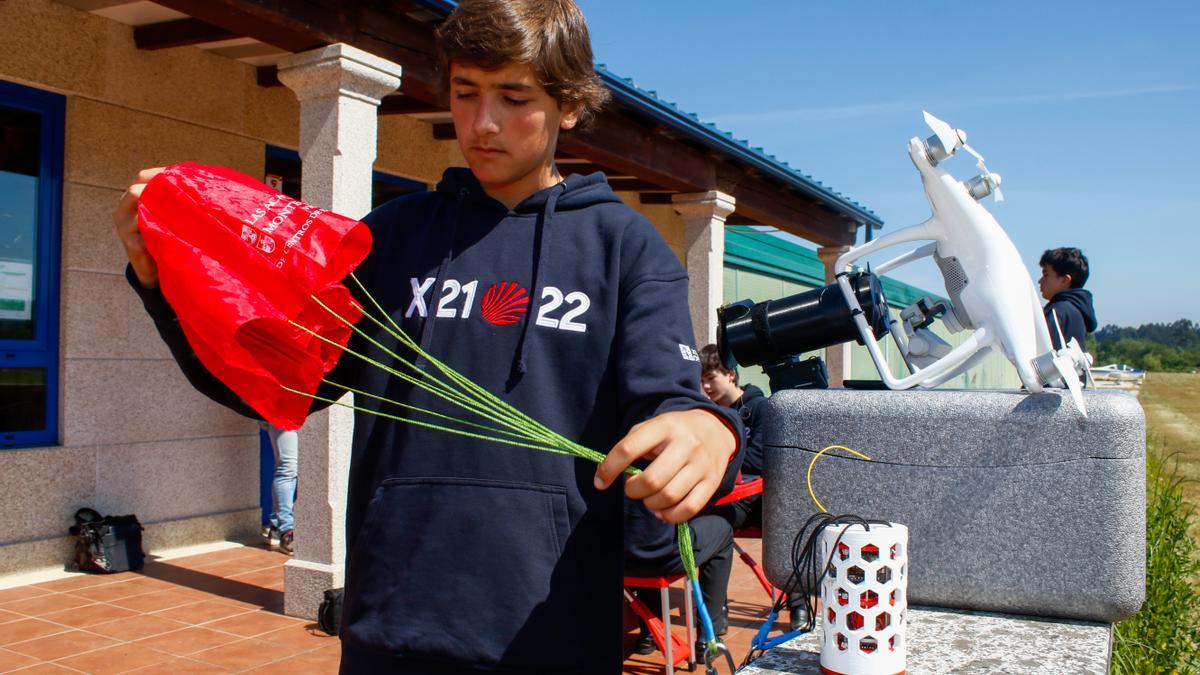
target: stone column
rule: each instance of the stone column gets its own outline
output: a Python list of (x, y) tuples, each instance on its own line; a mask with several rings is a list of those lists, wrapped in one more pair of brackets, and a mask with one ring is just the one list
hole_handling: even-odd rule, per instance
[(725, 219), (735, 210), (736, 202), (734, 197), (718, 191), (678, 194), (672, 196), (673, 208), (683, 218), (686, 267), (689, 277), (689, 303), (694, 334), (698, 348), (716, 341), (716, 311), (723, 303), (723, 268)]
[[(842, 343), (844, 344), (827, 347), (825, 351), (825, 358), (831, 387), (842, 387), (845, 379), (851, 378), (851, 348), (853, 343)], [(817, 254), (824, 264), (825, 278), (825, 284), (834, 283), (837, 271), (835, 267), (836, 260), (843, 254), (850, 250), (851, 246), (829, 246), (817, 248)]]
[[(300, 145), (303, 201), (358, 219), (371, 209), (372, 171), (377, 146), (377, 109), (382, 98), (400, 86), (401, 66), (345, 44), (337, 44), (290, 56), (279, 62), (279, 80), (293, 91), (301, 103)], [(298, 493), (295, 510), (295, 557), (284, 565), (285, 614), (314, 619), (324, 590), (344, 585), (345, 547), (345, 517), (350, 449), (353, 431), (353, 412), (347, 408), (334, 406), (327, 411), (310, 416), (300, 434)], [(349, 394), (343, 401), (353, 401)]]

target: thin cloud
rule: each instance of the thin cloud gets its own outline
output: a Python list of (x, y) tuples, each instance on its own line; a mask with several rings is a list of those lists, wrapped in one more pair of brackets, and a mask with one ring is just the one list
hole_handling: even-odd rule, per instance
[(1153, 86), (1094, 91), (1058, 92), (1012, 96), (988, 97), (970, 100), (926, 101), (920, 103), (912, 101), (879, 102), (817, 108), (803, 108), (722, 115), (714, 116), (709, 121), (719, 125), (770, 125), (803, 122), (821, 122), (889, 115), (925, 108), (952, 109), (1032, 103), (1055, 103), (1176, 93), (1200, 90), (1200, 84), (1166, 84)]

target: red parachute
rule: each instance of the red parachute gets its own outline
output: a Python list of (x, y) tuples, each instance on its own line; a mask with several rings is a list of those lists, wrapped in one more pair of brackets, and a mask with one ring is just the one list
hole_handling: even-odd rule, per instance
[[(185, 335), (203, 365), (271, 423), (286, 430), (300, 427), (311, 405), (310, 398), (282, 390), (281, 386), (314, 394), (324, 375), (334, 366), (351, 334), (351, 328), (316, 302), (315, 298), (352, 323), (362, 316), (342, 281), (366, 257), (371, 245), (370, 230), (361, 222), (294, 200), (236, 171), (187, 162), (169, 167), (149, 182), (138, 203), (139, 229), (157, 265), (162, 292), (176, 312)], [(293, 325), (292, 320), (340, 346), (332, 345)]]

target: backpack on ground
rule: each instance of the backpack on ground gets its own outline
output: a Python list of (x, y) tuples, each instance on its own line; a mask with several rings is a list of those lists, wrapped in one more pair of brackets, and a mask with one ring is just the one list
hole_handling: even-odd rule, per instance
[(317, 619), (319, 628), (324, 632), (332, 636), (339, 635), (343, 601), (343, 588), (335, 588), (324, 591), (324, 596), (318, 610)]
[(75, 525), (68, 530), (75, 538), (75, 564), (80, 571), (110, 573), (142, 569), (145, 560), (141, 545), (143, 528), (135, 515), (103, 516), (93, 509), (81, 508), (75, 514)]

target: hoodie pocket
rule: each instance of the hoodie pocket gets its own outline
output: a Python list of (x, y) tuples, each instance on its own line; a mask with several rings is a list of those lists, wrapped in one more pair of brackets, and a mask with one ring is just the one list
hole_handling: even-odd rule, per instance
[(570, 529), (565, 487), (465, 478), (404, 478), (386, 480), (373, 497), (347, 569), (347, 591), (342, 635), (349, 643), (397, 655), (412, 655), (483, 664), (523, 662), (521, 644), (536, 643), (544, 648), (546, 631), (557, 633), (566, 628), (550, 592), (557, 564)]

